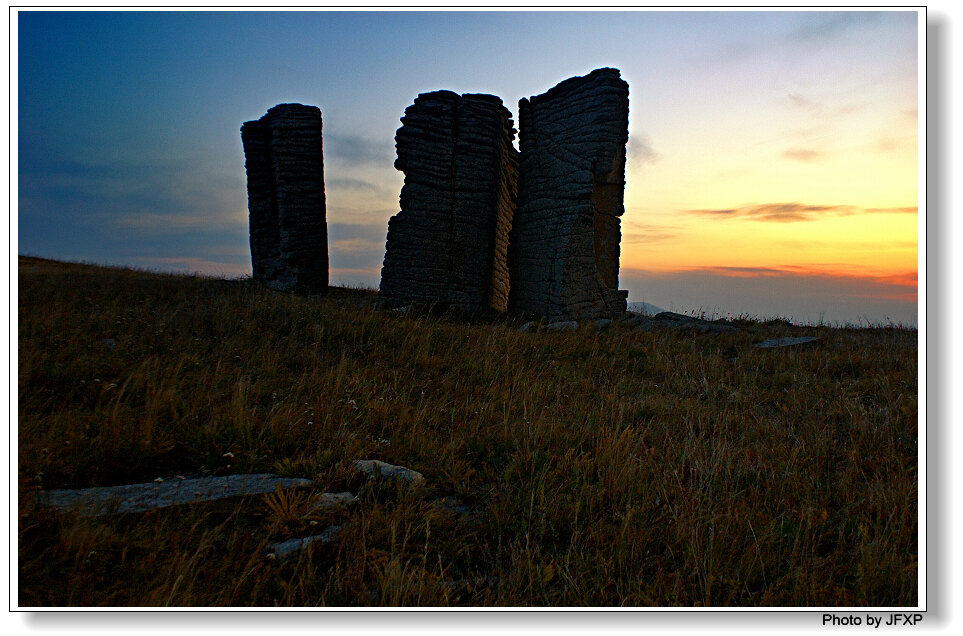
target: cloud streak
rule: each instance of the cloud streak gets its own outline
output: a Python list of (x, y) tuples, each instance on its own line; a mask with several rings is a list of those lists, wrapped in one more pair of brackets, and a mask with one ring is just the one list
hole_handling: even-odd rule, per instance
[(393, 165), (394, 157), (394, 148), (392, 143), (384, 141), (374, 141), (359, 135), (341, 134), (331, 134), (325, 133), (323, 141), (323, 151), (326, 158), (332, 158), (346, 163), (358, 165), (368, 163)]
[(781, 155), (786, 158), (804, 162), (810, 162), (818, 160), (823, 157), (823, 153), (819, 151), (809, 148), (801, 148), (796, 147), (785, 150)]
[(661, 157), (654, 149), (648, 136), (643, 134), (634, 134), (629, 137), (627, 144), (627, 159), (630, 166), (636, 166), (657, 163)]
[(709, 218), (730, 219), (742, 219), (765, 222), (777, 222), (781, 223), (814, 221), (829, 217), (851, 216), (857, 214), (917, 214), (918, 208), (914, 206), (879, 208), (862, 208), (857, 206), (841, 204), (831, 205), (816, 205), (792, 202), (784, 203), (751, 204), (733, 208), (705, 209), (692, 209), (684, 210), (685, 213)]
[(802, 43), (819, 43), (845, 34), (853, 29), (862, 28), (880, 20), (881, 14), (872, 12), (837, 11), (839, 12), (822, 12), (809, 14), (803, 22), (788, 35), (790, 40)]
[(666, 226), (642, 223), (634, 221), (626, 220), (623, 216), (622, 233), (622, 244), (651, 244), (676, 239), (680, 234), (679, 227), (675, 226)]

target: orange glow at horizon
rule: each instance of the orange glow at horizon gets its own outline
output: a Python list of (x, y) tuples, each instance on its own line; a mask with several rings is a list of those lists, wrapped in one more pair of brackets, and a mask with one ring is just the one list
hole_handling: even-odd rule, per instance
[(673, 271), (691, 268), (729, 267), (785, 269), (802, 267), (808, 270), (844, 274), (860, 273), (881, 276), (901, 275), (907, 272), (916, 272), (918, 263), (917, 214), (902, 212), (864, 212), (836, 218), (791, 222), (758, 221), (733, 218), (703, 218), (690, 212), (678, 212), (674, 215), (650, 215), (651, 219), (662, 219), (664, 224), (639, 222), (645, 214), (626, 214), (623, 218), (622, 267), (655, 271)]

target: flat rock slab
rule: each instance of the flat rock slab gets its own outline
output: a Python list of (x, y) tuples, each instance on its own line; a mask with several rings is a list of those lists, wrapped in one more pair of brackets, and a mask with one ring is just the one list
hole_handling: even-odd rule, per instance
[(74, 490), (68, 489), (38, 492), (38, 503), (63, 511), (78, 509), (82, 516), (95, 516), (117, 513), (140, 512), (182, 504), (202, 502), (237, 496), (260, 494), (272, 492), (278, 487), (287, 488), (314, 484), (312, 480), (300, 478), (285, 478), (270, 474), (240, 474), (217, 477), (206, 477)]
[(785, 337), (783, 338), (769, 339), (754, 345), (758, 348), (775, 348), (786, 347), (813, 342), (822, 339), (818, 337)]

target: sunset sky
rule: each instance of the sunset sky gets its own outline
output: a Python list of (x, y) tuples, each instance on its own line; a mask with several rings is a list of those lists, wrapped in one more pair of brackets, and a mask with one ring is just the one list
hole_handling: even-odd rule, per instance
[(326, 193), (332, 282), (378, 286), (389, 216), (396, 214), (403, 174), (393, 168), (395, 133), (404, 110), (419, 93), (441, 89), (498, 94), (516, 117), (518, 99), (542, 93), (562, 80), (605, 66), (619, 68), (630, 89), (630, 125), (620, 279), (630, 298), (678, 311), (789, 318), (798, 322), (917, 323), (918, 232), (921, 204), (918, 161), (920, 19), (915, 11), (415, 12), (20, 12), (14, 21), (18, 179), (17, 252), (43, 257), (235, 276), (250, 273), (245, 172), (239, 127), (279, 102), (319, 105), (323, 113)]

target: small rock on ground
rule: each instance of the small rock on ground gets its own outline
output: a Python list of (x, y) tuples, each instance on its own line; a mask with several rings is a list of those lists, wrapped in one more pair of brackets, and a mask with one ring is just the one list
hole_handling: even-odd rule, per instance
[(377, 469), (383, 477), (399, 478), (416, 485), (424, 484), (425, 479), (421, 473), (401, 466), (392, 465), (378, 460), (356, 460), (355, 465), (358, 470), (366, 474), (369, 478), (373, 477)]
[(294, 553), (307, 547), (315, 542), (327, 543), (334, 539), (341, 530), (341, 526), (334, 525), (328, 527), (319, 534), (301, 538), (295, 538), (282, 542), (271, 544), (261, 553), (266, 557), (270, 559), (283, 558), (289, 557)]
[(760, 348), (776, 348), (785, 347), (817, 341), (822, 338), (817, 337), (785, 337), (783, 338), (769, 339), (756, 344), (755, 347)]
[(356, 500), (356, 496), (349, 492), (333, 493), (329, 493), (325, 492), (318, 496), (314, 505), (314, 509), (330, 509), (342, 507), (352, 503)]

